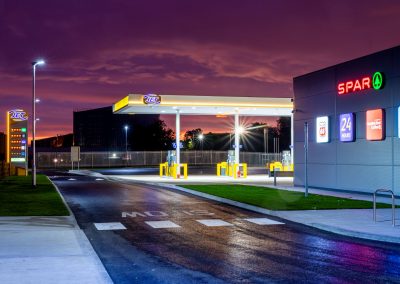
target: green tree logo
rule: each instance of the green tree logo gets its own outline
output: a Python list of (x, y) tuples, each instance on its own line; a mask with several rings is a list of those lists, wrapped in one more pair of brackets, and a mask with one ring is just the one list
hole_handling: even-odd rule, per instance
[(372, 79), (372, 85), (375, 90), (378, 90), (382, 88), (383, 86), (383, 76), (381, 72), (375, 72)]

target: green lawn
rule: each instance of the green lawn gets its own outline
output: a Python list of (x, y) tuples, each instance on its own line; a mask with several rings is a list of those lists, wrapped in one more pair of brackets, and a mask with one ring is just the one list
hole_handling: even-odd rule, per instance
[[(304, 193), (284, 190), (279, 190), (270, 188), (253, 186), (239, 185), (182, 185), (182, 187), (213, 195), (272, 210), (311, 210), (334, 209), (371, 209), (373, 206), (372, 202), (364, 201), (313, 194), (309, 194), (307, 198), (304, 197)], [(377, 208), (388, 208), (391, 206), (387, 204), (378, 203)]]
[(26, 176), (19, 177), (13, 176), (0, 181), (0, 216), (68, 216), (69, 213), (57, 191), (45, 175), (37, 175), (37, 188), (33, 189), (31, 185), (31, 176), (25, 177)]

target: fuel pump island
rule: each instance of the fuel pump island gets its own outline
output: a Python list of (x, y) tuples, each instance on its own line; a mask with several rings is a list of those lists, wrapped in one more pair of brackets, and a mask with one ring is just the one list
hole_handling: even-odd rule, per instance
[[(176, 119), (176, 126), (175, 131), (176, 140), (175, 144), (180, 146), (180, 123), (181, 115), (233, 115), (235, 123), (234, 130), (234, 136), (235, 146), (234, 150), (228, 151), (227, 160), (217, 164), (217, 175), (224, 175), (236, 178), (247, 176), (247, 164), (240, 161), (240, 133), (239, 116), (284, 116), (291, 117), (293, 123), (293, 103), (292, 98), (240, 97), (231, 96), (229, 98), (221, 96), (180, 96), (176, 95), (136, 94), (130, 94), (114, 104), (113, 109), (114, 114), (150, 114), (175, 115)], [(168, 151), (165, 163), (160, 164), (160, 176), (168, 176), (174, 178), (187, 178), (188, 172), (188, 165), (185, 163), (181, 163), (180, 151), (180, 147), (177, 146), (175, 151)], [(291, 145), (293, 145), (293, 124), (291, 122)], [(291, 147), (291, 164), (293, 164), (293, 147)]]

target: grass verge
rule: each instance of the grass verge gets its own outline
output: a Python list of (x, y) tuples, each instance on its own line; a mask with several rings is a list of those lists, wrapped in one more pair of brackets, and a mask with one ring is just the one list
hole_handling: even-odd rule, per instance
[[(309, 194), (307, 198), (304, 197), (304, 193), (284, 190), (279, 190), (271, 188), (263, 187), (240, 185), (182, 185), (182, 187), (220, 197), (260, 207), (271, 210), (312, 210), (335, 209), (372, 209), (373, 205), (372, 202), (329, 196), (313, 194)], [(377, 208), (390, 208), (391, 205), (382, 203), (377, 203)]]
[(37, 185), (36, 189), (33, 189), (31, 183), (31, 176), (15, 176), (6, 178), (0, 182), (0, 216), (68, 216), (69, 213), (60, 196), (52, 184), (46, 176), (42, 175), (37, 175)]

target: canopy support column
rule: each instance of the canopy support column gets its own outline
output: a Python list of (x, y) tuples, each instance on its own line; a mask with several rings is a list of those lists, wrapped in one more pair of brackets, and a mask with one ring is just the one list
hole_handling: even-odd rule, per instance
[(290, 149), (291, 153), (291, 164), (295, 163), (294, 162), (294, 113), (292, 110), (291, 119), (291, 145)]
[(235, 138), (234, 136), (235, 142), (235, 164), (239, 164), (240, 162), (239, 156), (240, 152), (240, 131), (239, 118), (239, 114), (240, 113), (236, 112), (234, 117), (235, 123)]
[(180, 112), (178, 109), (176, 112), (176, 126), (175, 130), (176, 142), (175, 140), (176, 146), (176, 162), (178, 166), (177, 171), (178, 176), (180, 176)]

